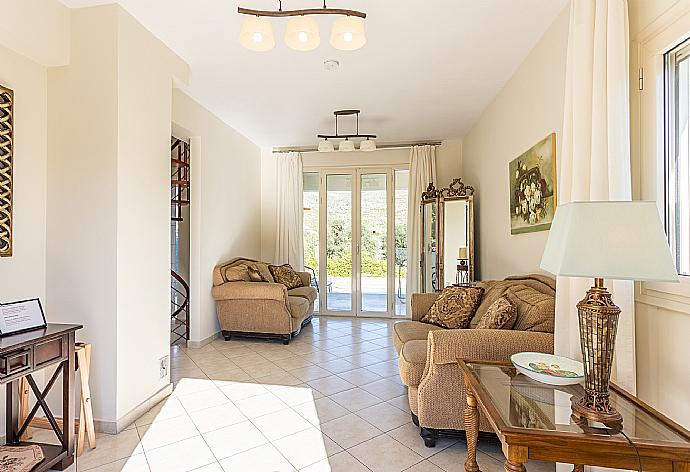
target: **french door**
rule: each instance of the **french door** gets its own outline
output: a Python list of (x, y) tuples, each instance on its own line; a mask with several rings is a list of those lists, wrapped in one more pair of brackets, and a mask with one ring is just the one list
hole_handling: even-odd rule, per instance
[(386, 167), (350, 169), (322, 169), (304, 172), (304, 227), (305, 265), (313, 269), (318, 282), (319, 294), (317, 308), (320, 314), (358, 316), (387, 317), (406, 314), (406, 296), (405, 291), (407, 232), (407, 188), (408, 172), (406, 168)]

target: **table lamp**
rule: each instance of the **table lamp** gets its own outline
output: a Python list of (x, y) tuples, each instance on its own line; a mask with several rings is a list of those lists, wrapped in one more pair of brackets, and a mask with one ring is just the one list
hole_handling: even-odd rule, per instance
[(541, 268), (557, 276), (594, 278), (594, 286), (587, 291), (585, 298), (577, 304), (582, 354), (585, 377), (585, 396), (573, 404), (573, 414), (577, 417), (608, 424), (622, 422), (622, 416), (609, 401), (609, 383), (613, 359), (618, 318), (621, 310), (613, 302), (611, 295), (604, 286), (604, 279), (678, 282), (678, 278), (664, 230), (661, 223), (655, 202), (637, 201), (600, 201), (596, 202), (573, 202), (560, 205), (556, 210), (541, 263)]

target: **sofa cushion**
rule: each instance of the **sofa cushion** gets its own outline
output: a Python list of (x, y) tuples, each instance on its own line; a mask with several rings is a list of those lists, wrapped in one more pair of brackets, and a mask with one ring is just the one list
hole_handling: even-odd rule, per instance
[(465, 328), (469, 327), (471, 321), (481, 301), (484, 289), (480, 287), (459, 287), (451, 286), (443, 289), (442, 293), (436, 300), (426, 315), (422, 317), (420, 321), (437, 325), (446, 328), (452, 329)]
[(401, 321), (393, 325), (393, 340), (397, 352), (400, 352), (404, 344), (412, 340), (421, 340), (426, 343), (428, 331), (443, 329), (443, 328), (433, 325), (416, 321)]
[(426, 363), (427, 349), (427, 341), (426, 340), (414, 340), (406, 342), (403, 347), (398, 360), (400, 376), (404, 384), (408, 386), (417, 387), (423, 378)]
[(518, 315), (513, 330), (524, 331), (533, 331), (550, 333), (554, 333), (555, 299), (553, 296), (542, 293), (530, 287), (522, 285), (517, 285), (506, 290), (505, 295), (508, 300), (516, 307)]
[(269, 264), (262, 262), (258, 261), (253, 265), (255, 265), (261, 274), (261, 275), (266, 282), (275, 283), (275, 281), (268, 267), (270, 265)]
[(255, 282), (260, 282), (265, 281), (259, 270), (256, 266), (257, 265), (250, 265), (247, 267), (247, 271), (250, 281)]
[(233, 266), (229, 267), (225, 270), (224, 277), (227, 282), (247, 282), (252, 281), (248, 272), (248, 266), (244, 264), (240, 264)]
[(286, 286), (288, 290), (303, 286), (302, 279), (292, 267), (288, 263), (280, 266), (269, 265), (268, 268), (276, 283), (280, 283)]
[(317, 292), (315, 288), (311, 287), (304, 286), (288, 290), (288, 296), (301, 297), (307, 299), (311, 303), (315, 302), (317, 296)]
[(517, 310), (513, 304), (505, 297), (500, 297), (490, 306), (486, 313), (477, 324), (476, 329), (512, 329), (517, 318)]
[(297, 319), (300, 321), (306, 318), (309, 311), (310, 303), (308, 300), (302, 297), (288, 296), (288, 302), (292, 318)]

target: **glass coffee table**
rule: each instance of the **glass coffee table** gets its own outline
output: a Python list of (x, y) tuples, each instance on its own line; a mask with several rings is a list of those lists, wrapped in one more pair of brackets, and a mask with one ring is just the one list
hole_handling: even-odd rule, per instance
[(623, 417), (622, 432), (597, 423), (582, 422), (571, 416), (571, 399), (577, 400), (585, 393), (582, 385), (554, 386), (537, 382), (521, 374), (509, 363), (463, 360), (458, 360), (465, 381), (467, 402), (464, 412), (468, 447), (468, 454), (464, 469), (468, 472), (476, 472), (480, 470), (476, 460), (476, 449), (479, 427), (479, 409), (485, 415), (502, 444), (502, 450), (506, 458), (504, 466), (507, 472), (520, 472), (526, 470), (524, 465), (529, 459), (574, 464), (574, 471), (580, 471), (587, 465), (633, 470), (681, 472), (690, 472), (690, 432), (617, 386), (611, 384), (611, 401)]

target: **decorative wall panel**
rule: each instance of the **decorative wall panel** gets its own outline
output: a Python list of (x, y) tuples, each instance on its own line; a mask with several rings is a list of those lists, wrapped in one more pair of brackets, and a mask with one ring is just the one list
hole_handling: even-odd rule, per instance
[(13, 161), (13, 91), (0, 85), (0, 257), (8, 257), (12, 255), (12, 215)]

